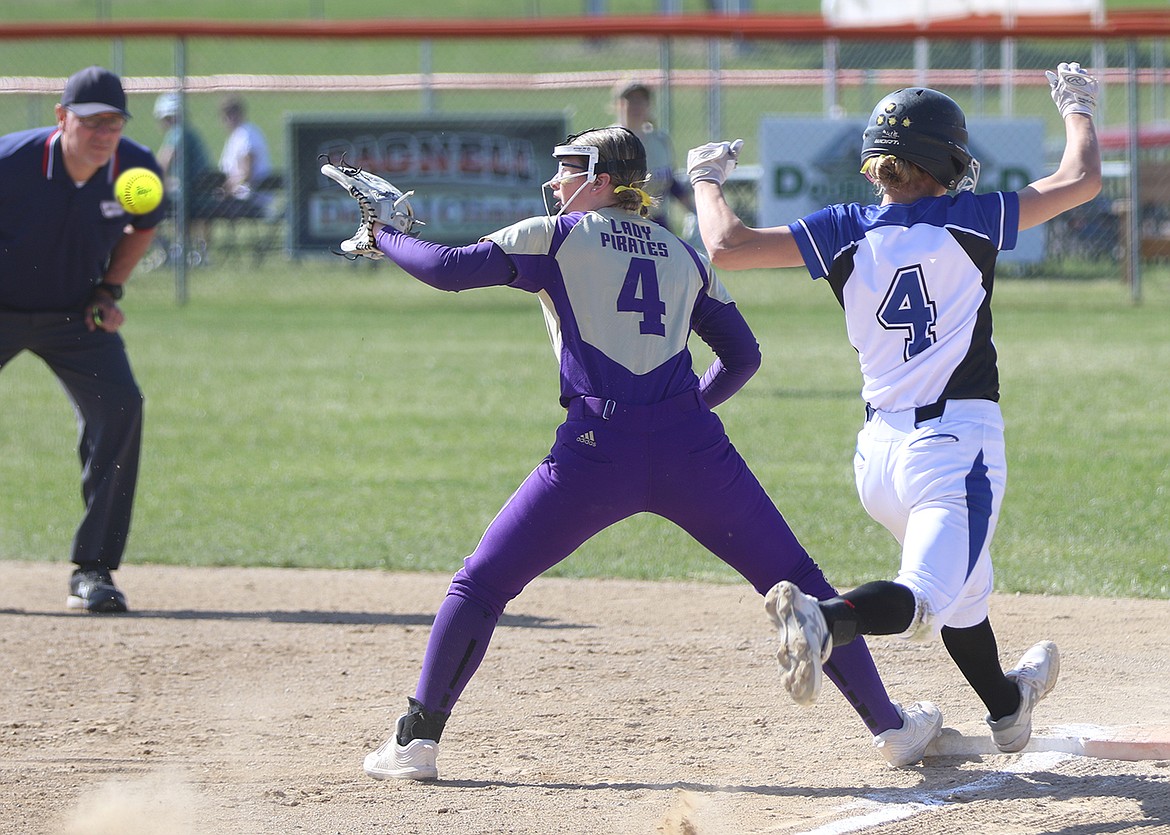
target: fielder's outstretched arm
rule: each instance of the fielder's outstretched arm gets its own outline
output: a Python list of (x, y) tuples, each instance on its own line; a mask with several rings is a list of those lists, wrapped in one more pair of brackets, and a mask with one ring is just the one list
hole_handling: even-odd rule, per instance
[(487, 241), (460, 247), (453, 247), (417, 239), (378, 222), (375, 226), (375, 244), (381, 252), (414, 278), (437, 289), (455, 292), (466, 289), (510, 284), (516, 275), (516, 269), (510, 257), (494, 243)]

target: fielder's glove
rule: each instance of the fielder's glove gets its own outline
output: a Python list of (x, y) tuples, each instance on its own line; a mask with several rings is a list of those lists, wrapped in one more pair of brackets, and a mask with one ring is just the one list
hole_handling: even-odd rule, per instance
[(416, 218), (408, 199), (414, 191), (404, 193), (389, 182), (366, 171), (341, 163), (337, 165), (328, 162), (321, 167), (322, 173), (345, 188), (358, 203), (361, 215), (358, 229), (352, 237), (340, 244), (341, 254), (354, 258), (362, 256), (375, 261), (384, 257), (375, 244), (373, 223), (379, 221), (403, 233), (411, 233), (414, 228), (425, 224)]
[(1083, 70), (1080, 63), (1059, 63), (1056, 72), (1046, 71), (1046, 76), (1051, 88), (1051, 94), (1062, 118), (1070, 114), (1082, 114), (1092, 118), (1095, 114), (1099, 85), (1097, 79)]
[(687, 165), (688, 175), (692, 185), (703, 180), (721, 185), (737, 165), (738, 154), (743, 145), (742, 138), (729, 143), (725, 141), (708, 143), (690, 150), (687, 156)]

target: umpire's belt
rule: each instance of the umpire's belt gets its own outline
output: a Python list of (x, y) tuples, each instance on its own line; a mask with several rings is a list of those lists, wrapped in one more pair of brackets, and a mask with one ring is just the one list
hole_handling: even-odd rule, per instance
[[(943, 416), (947, 400), (938, 400), (940, 401), (924, 406), (914, 408), (915, 423), (917, 424)], [(874, 409), (870, 404), (866, 403), (866, 421), (871, 420), (878, 410)]]
[(614, 421), (624, 428), (646, 430), (676, 422), (685, 415), (704, 405), (697, 389), (692, 389), (682, 394), (658, 403), (639, 405), (618, 403), (612, 400), (590, 396), (579, 396), (572, 399), (568, 406), (568, 419), (591, 417)]

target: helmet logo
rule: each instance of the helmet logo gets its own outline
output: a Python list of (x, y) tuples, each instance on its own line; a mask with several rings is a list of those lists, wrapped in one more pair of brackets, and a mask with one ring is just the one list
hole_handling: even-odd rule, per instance
[(871, 115), (871, 121), (863, 133), (862, 160), (885, 154), (893, 154), (922, 167), (941, 184), (952, 190), (960, 172), (969, 168), (972, 157), (967, 147), (968, 137), (963, 113), (957, 104), (944, 94), (925, 88), (898, 90), (880, 102)]

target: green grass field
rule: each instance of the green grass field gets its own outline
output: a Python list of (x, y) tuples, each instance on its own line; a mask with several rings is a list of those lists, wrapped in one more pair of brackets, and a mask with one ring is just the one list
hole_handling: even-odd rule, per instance
[[(148, 402), (143, 474), (128, 562), (454, 569), (510, 492), (546, 452), (561, 412), (556, 403), (556, 369), (534, 300), (518, 292), (498, 290), (447, 296), (417, 285), (389, 267), (272, 259), (260, 270), (237, 261), (193, 273), (190, 304), (177, 307), (167, 271), (135, 277), (126, 305), (132, 321), (124, 331)], [(1170, 544), (1167, 533), (1170, 450), (1163, 429), (1170, 409), (1169, 276), (1148, 274), (1143, 305), (1135, 307), (1118, 281), (1001, 281), (996, 312), (1012, 473), (997, 542), (997, 580), (1000, 590), (1170, 597)], [(720, 410), (734, 439), (809, 548), (841, 586), (891, 574), (896, 562), (895, 544), (861, 510), (852, 485), (852, 441), (860, 420), (856, 358), (844, 339), (841, 314), (826, 289), (797, 276), (751, 273), (726, 276), (766, 350), (766, 366), (744, 391)], [(65, 561), (80, 508), (73, 414), (55, 381), (34, 357), (23, 355), (1, 373), (0, 482), (0, 557)], [(654, 518), (637, 518), (606, 532), (557, 570), (564, 575), (730, 579), (730, 573), (676, 530)], [(368, 3), (286, 0), (250, 7), (213, 0), (197, 5), (139, 0), (47, 0), (0, 5), (0, 20), (359, 18), (372, 14)], [(402, 66), (386, 67), (387, 44), (360, 41), (289, 48), (286, 42), (197, 45), (188, 72), (342, 72), (357, 62), (362, 72), (413, 71), (419, 58), (412, 48), (399, 56)], [(495, 42), (437, 44), (435, 71), (551, 71), (603, 66), (657, 66), (657, 53), (641, 51), (636, 65), (621, 41), (598, 53), (579, 48), (559, 50), (535, 69)], [(6, 44), (0, 67), (4, 74), (67, 74), (86, 61), (108, 62), (112, 44), (82, 40), (61, 51), (19, 41)], [(126, 54), (129, 73), (166, 75), (173, 69), (171, 43), (137, 38)], [(578, 14), (579, 0), (508, 0), (490, 5), (491, 17)], [(256, 115), (273, 138), (280, 135), (280, 114), (306, 106), (291, 93), (254, 98)], [(417, 95), (397, 98), (330, 97), (331, 109), (419, 109)], [(726, 123), (754, 125), (762, 106), (753, 94), (732, 92), (726, 105)], [(607, 92), (575, 100), (574, 128), (606, 119)], [(816, 12), (818, 0), (756, 0), (758, 12)], [(0, 112), (15, 126), (46, 117), (24, 101), (0, 102)], [(449, 96), (441, 104), (448, 109), (511, 107), (489, 96)], [(463, 17), (485, 15), (483, 3), (457, 0), (432, 13)], [(674, 133), (679, 148), (707, 139), (700, 120), (689, 120)], [(525, 109), (562, 108), (556, 91), (525, 98)], [(150, 117), (135, 120), (134, 139), (157, 144)], [(676, 110), (701, 112), (700, 91), (678, 95)], [(658, 0), (629, 0), (622, 13), (652, 13)], [(208, 95), (193, 115), (213, 126), (215, 102)], [(704, 66), (705, 50), (676, 53), (676, 62)], [(1112, 8), (1168, 6), (1147, 0), (1107, 4)], [(767, 65), (766, 52), (741, 59)], [(699, 11), (706, 4), (687, 0), (684, 11)], [(1040, 90), (1037, 107), (1052, 107)]]
[[(244, 261), (194, 271), (189, 304), (177, 306), (167, 270), (135, 277), (126, 304), (130, 321), (124, 332), (148, 405), (143, 469), (128, 562), (454, 570), (515, 486), (546, 453), (559, 417), (556, 368), (535, 299), (503, 287), (452, 295), (425, 288), (387, 265), (270, 259), (259, 269)], [(1136, 307), (1118, 282), (1002, 281), (997, 289), (997, 345), (1001, 351), (1011, 473), (996, 549), (998, 588), (1007, 591), (1170, 597), (1169, 458), (1164, 416), (1170, 412), (1169, 276), (1148, 276), (1144, 302)], [(861, 414), (855, 356), (844, 338), (841, 314), (826, 287), (793, 272), (724, 275), (761, 340), (766, 364), (754, 380), (720, 411), (734, 440), (812, 553), (842, 586), (891, 574), (897, 559), (896, 543), (865, 516), (852, 485), (851, 457)], [(73, 415), (53, 376), (31, 355), (23, 354), (0, 374), (3, 501), (0, 505), (0, 558), (66, 561), (80, 506)], [(732, 579), (731, 573), (681, 533), (655, 517), (642, 516), (602, 534), (556, 570), (566, 576)], [(710, 360), (700, 342), (696, 365)]]

